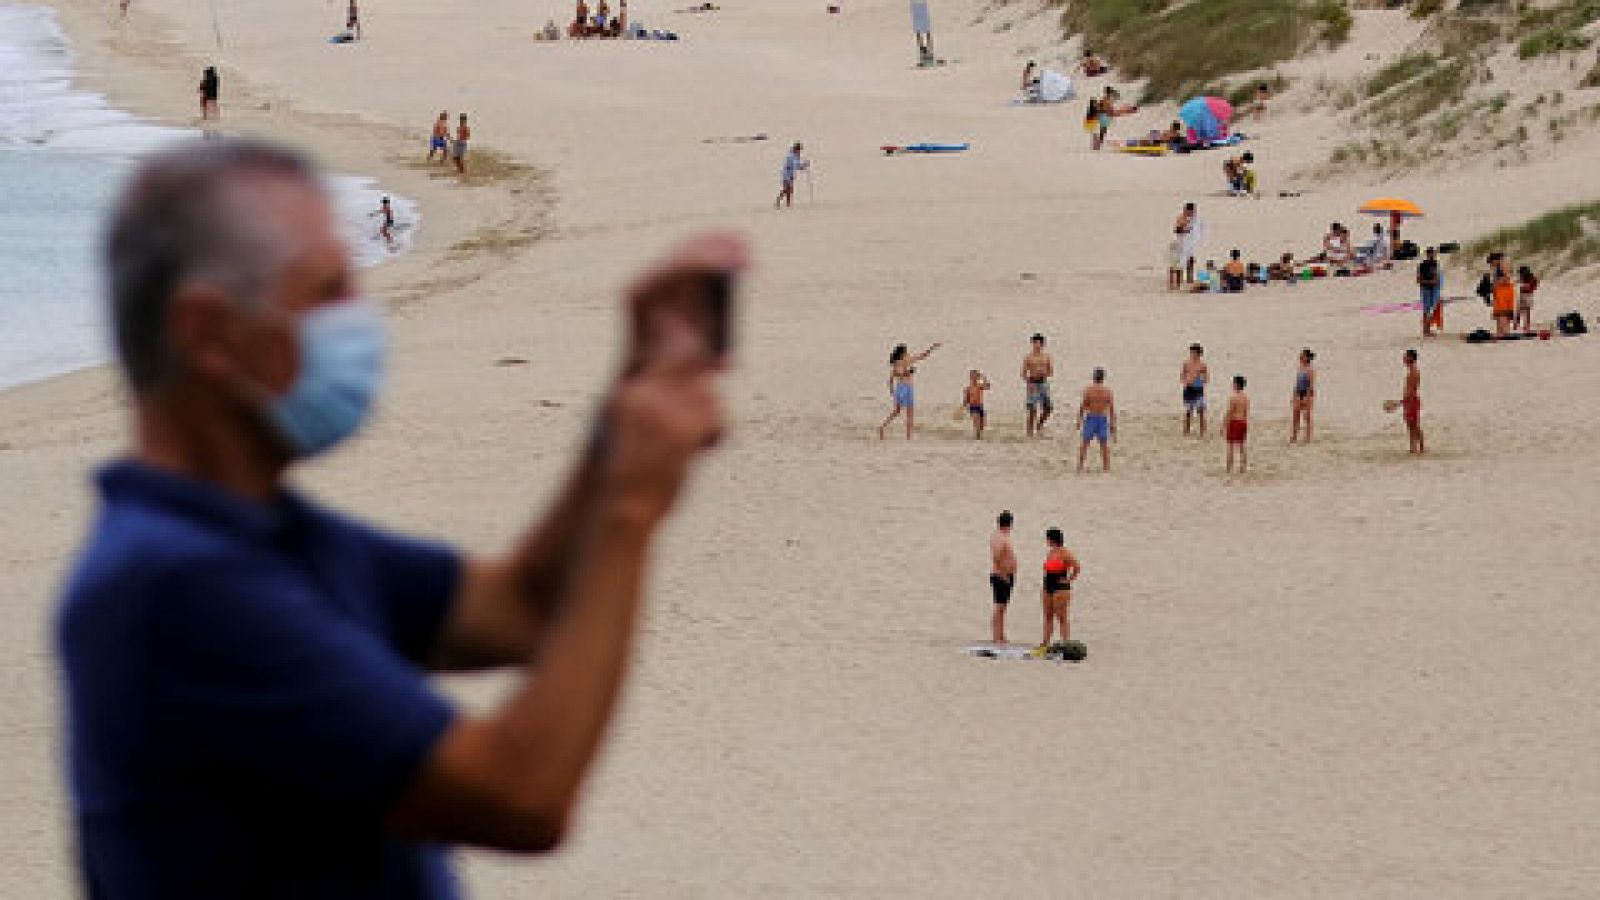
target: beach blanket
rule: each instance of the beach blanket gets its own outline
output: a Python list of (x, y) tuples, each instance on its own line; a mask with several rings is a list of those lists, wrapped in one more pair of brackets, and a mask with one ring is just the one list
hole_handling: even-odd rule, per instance
[(885, 154), (890, 155), (909, 153), (916, 154), (935, 154), (964, 152), (972, 146), (968, 143), (954, 144), (926, 143), (907, 145), (885, 145), (881, 147)]
[[(1042, 655), (1033, 655), (1034, 646), (1019, 644), (996, 644), (992, 642), (980, 642), (967, 645), (960, 651), (965, 655), (980, 658), (1002, 660), (1018, 660), (1060, 662), (1078, 662), (1087, 656), (1087, 649), (1080, 641), (1054, 643), (1048, 652)], [(1068, 643), (1075, 645), (1083, 655), (1074, 659), (1066, 649)]]

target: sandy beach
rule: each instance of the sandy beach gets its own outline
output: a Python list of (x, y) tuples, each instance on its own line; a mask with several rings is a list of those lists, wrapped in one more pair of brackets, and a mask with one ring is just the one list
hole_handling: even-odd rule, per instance
[[(416, 202), (424, 217), (411, 253), (368, 274), (367, 288), (390, 302), (394, 361), (379, 419), (351, 445), (301, 477), (327, 503), (485, 551), (509, 542), (562, 474), (617, 348), (619, 288), (640, 264), (695, 228), (727, 225), (749, 233), (759, 263), (746, 288), (730, 443), (701, 473), (655, 564), (657, 579), (628, 697), (568, 848), (536, 862), (464, 851), (460, 867), (472, 897), (1013, 896), (1036, 897), (1592, 897), (1600, 880), (1600, 718), (1594, 711), (1600, 617), (1584, 576), (1600, 559), (1589, 539), (1600, 497), (1600, 338), (1471, 346), (1449, 338), (1420, 344), (1413, 315), (1365, 315), (1364, 306), (1415, 299), (1410, 269), (1218, 297), (1164, 292), (1165, 244), (1183, 201), (1199, 203), (1211, 257), (1311, 252), (1331, 220), (1369, 228), (1355, 207), (1373, 195), (1409, 196), (1429, 210), (1406, 234), (1421, 243), (1464, 240), (1600, 191), (1593, 135), (1514, 168), (1478, 161), (1396, 180), (1298, 177), (1341, 139), (1331, 114), (1298, 112), (1294, 94), (1251, 131), (1266, 197), (1222, 198), (1218, 155), (1149, 159), (1087, 150), (1080, 99), (1054, 108), (1009, 105), (1023, 61), (1071, 55), (1045, 14), (1003, 28), (973, 0), (935, 6), (940, 68), (918, 70), (903, 0), (849, 0), (841, 17), (816, 4), (732, 3), (716, 14), (674, 15), (668, 2), (633, 3), (634, 17), (681, 34), (680, 42), (533, 42), (545, 19), (566, 20), (566, 3), (392, 1), (366, 9), (362, 43), (330, 46), (341, 4), (218, 2), (223, 49), (201, 0), (136, 0), (125, 24), (109, 3), (52, 0), (80, 55), (85, 85), (138, 114), (187, 125), (201, 65), (223, 68), (225, 128), (293, 140), (340, 170), (369, 173)], [(0, 700), (11, 711), (0, 737), (0, 896), (75, 896), (50, 626), (57, 584), (92, 511), (85, 475), (123, 446), (124, 415), (112, 372), (94, 369), (0, 393), (0, 495), (14, 516), (0, 534)], [(1072, 620), (1091, 657), (1079, 666), (969, 659), (957, 650), (988, 634), (987, 537), (999, 509), (1015, 511), (1022, 571), (1009, 619), (1012, 641), (1037, 641), (1043, 529), (1057, 525), (1084, 566)], [(1221, 439), (1182, 439), (1178, 368), (1191, 341), (1205, 344), (1219, 404), (1226, 377), (1248, 375), (1255, 406), (1249, 476), (1225, 477)], [(1071, 414), (1094, 366), (1105, 366), (1123, 418), (1113, 474), (1075, 475)], [(918, 369), (918, 438), (877, 440), (890, 347), (945, 345)], [(1019, 364), (1034, 330), (1050, 335), (1061, 418), (1047, 440), (1025, 441)], [(428, 125), (441, 109), (470, 112), (484, 169), (465, 183), (421, 165)], [(1403, 349), (1421, 347), (1430, 456), (1408, 459), (1403, 425), (1380, 404), (1400, 394)], [(1418, 27), (1393, 13), (1361, 13), (1350, 45), (1297, 67), (1337, 71), (1368, 53), (1394, 53)], [(1296, 352), (1318, 352), (1317, 442), (1286, 445)], [(980, 445), (951, 413), (971, 367), (993, 377), (991, 436)], [(771, 208), (785, 147), (801, 139), (816, 165), (791, 212)], [(1550, 280), (1535, 316), (1600, 311), (1584, 281)], [(973, 143), (956, 157), (884, 157), (878, 146), (923, 140)], [(446, 682), (465, 706), (493, 702), (506, 682), (478, 677)], [(1447, 308), (1451, 335), (1487, 322), (1475, 299)], [(1122, 137), (1166, 124), (1171, 106), (1119, 121)], [(1470, 294), (1469, 276), (1453, 271), (1447, 294)]]

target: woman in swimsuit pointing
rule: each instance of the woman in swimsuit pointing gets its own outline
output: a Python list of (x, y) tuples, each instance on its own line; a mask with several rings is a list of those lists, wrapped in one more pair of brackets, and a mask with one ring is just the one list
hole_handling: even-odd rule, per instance
[(888, 386), (893, 406), (891, 411), (878, 430), (880, 440), (884, 439), (887, 427), (904, 411), (906, 437), (909, 441), (913, 437), (914, 417), (914, 394), (913, 381), (915, 373), (915, 364), (927, 358), (942, 345), (936, 342), (919, 354), (909, 354), (907, 345), (899, 344), (893, 350), (889, 359), (890, 372)]
[(1062, 642), (1071, 640), (1069, 618), (1072, 584), (1082, 570), (1079, 562), (1064, 546), (1064, 537), (1061, 529), (1051, 528), (1045, 534), (1047, 553), (1043, 566), (1044, 571), (1042, 595), (1043, 613), (1043, 638), (1039, 647), (1034, 652), (1041, 656), (1050, 649), (1053, 627), (1058, 624)]

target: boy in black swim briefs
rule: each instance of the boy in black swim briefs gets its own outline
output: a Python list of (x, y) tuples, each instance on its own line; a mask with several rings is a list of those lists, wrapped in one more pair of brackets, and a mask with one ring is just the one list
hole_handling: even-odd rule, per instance
[(990, 541), (991, 568), (990, 583), (993, 599), (993, 607), (991, 624), (992, 640), (998, 644), (1006, 643), (1004, 628), (1005, 615), (1015, 583), (1017, 560), (1011, 541), (1011, 533), (1014, 520), (1010, 511), (1003, 511), (997, 518), (997, 528)]

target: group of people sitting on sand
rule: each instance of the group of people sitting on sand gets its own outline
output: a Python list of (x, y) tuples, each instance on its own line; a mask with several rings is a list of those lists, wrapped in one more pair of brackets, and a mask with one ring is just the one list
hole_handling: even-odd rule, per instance
[[(1081, 392), (1074, 430), (1078, 437), (1077, 472), (1083, 472), (1090, 450), (1097, 444), (1103, 471), (1111, 470), (1111, 447), (1117, 440), (1118, 413), (1105, 368), (1096, 367)], [(1054, 411), (1050, 385), (1056, 371), (1043, 334), (1036, 333), (1030, 338), (1031, 349), (1021, 362), (1019, 377), (1025, 390), (1026, 434), (1028, 438), (1042, 437)], [(893, 407), (878, 429), (879, 440), (886, 438), (888, 426), (903, 417), (906, 440), (914, 436), (916, 406), (915, 377), (918, 366), (943, 346), (936, 342), (917, 354), (910, 351), (906, 344), (897, 344), (890, 353), (887, 387)], [(1183, 435), (1205, 437), (1210, 374), (1201, 345), (1192, 343), (1178, 373), (1184, 412)], [(1318, 386), (1314, 352), (1307, 347), (1298, 353), (1290, 398), (1291, 425), (1287, 441), (1291, 444), (1312, 442), (1313, 414)], [(1235, 375), (1223, 423), (1227, 447), (1225, 472), (1246, 471), (1250, 407), (1245, 376)], [(1390, 411), (1403, 408), (1413, 454), (1423, 452), (1416, 351), (1408, 350), (1403, 360), (1407, 373), (1400, 400), (1385, 404)], [(974, 440), (982, 440), (988, 426), (987, 394), (994, 386), (981, 370), (971, 369), (956, 414), (970, 421)]]
[(599, 0), (592, 12), (586, 0), (577, 0), (574, 19), (569, 26), (568, 36), (572, 38), (608, 37), (613, 38), (620, 37), (626, 32), (628, 15), (627, 0), (619, 0), (617, 14), (613, 17), (607, 0)]

